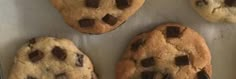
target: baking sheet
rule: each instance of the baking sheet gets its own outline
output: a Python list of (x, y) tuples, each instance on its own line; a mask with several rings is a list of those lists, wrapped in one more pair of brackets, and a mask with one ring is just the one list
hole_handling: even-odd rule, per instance
[(80, 33), (74, 30), (64, 23), (63, 19), (57, 11), (51, 5), (49, 0), (0, 0), (0, 60), (2, 64), (4, 74), (4, 78), (6, 79), (13, 62), (13, 58), (17, 50), (29, 39), (33, 37), (44, 36), (49, 36), (62, 37), (70, 39), (74, 41), (78, 47), (86, 53), (93, 60), (96, 70), (99, 75), (100, 79), (114, 79), (114, 70), (115, 64), (119, 58), (126, 48), (131, 39), (137, 34), (151, 29), (160, 23), (172, 21), (173, 22), (178, 22), (188, 26), (199, 32), (206, 40), (212, 54), (213, 74), (213, 79), (235, 79), (236, 75), (234, 75), (236, 72), (236, 48), (235, 50), (236, 44), (236, 24), (210, 23), (201, 18), (190, 6), (189, 0), (146, 0), (144, 6), (121, 27), (111, 32), (105, 34), (99, 35), (88, 35)]

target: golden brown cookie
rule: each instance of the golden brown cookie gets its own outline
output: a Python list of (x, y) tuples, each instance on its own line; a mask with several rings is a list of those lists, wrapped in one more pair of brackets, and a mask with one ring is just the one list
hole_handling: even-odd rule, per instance
[(210, 79), (211, 77), (212, 72), (211, 67), (211, 57), (210, 52), (204, 40), (198, 33), (191, 29), (180, 24), (174, 23), (168, 23), (157, 26), (157, 28), (149, 32), (146, 32), (139, 35), (134, 38), (129, 45), (127, 50), (117, 65), (116, 70), (116, 79)]
[(45, 37), (39, 37), (41, 38), (32, 39), (19, 50), (16, 57), (15, 58), (14, 64), (12, 68), (8, 79), (96, 79), (96, 77), (94, 73), (94, 69), (93, 65), (88, 56), (87, 56), (83, 53), (69, 40), (61, 38)]
[(75, 29), (79, 31), (84, 33), (95, 34), (99, 34), (108, 32), (113, 30), (120, 26), (123, 23), (140, 8), (143, 4), (145, 0), (51, 0), (56, 9), (60, 10), (59, 11), (63, 16), (66, 23)]

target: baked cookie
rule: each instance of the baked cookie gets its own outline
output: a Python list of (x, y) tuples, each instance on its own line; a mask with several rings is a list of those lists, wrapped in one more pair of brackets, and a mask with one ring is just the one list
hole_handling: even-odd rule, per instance
[(179, 24), (175, 23), (166, 23), (168, 24), (163, 24), (158, 26), (157, 28), (150, 32), (143, 33), (137, 36), (133, 39), (129, 45), (127, 50), (124, 54), (122, 58), (117, 65), (116, 70), (116, 79), (211, 79), (212, 70), (211, 69), (211, 57), (210, 52), (203, 38), (196, 32), (189, 28)]
[(236, 0), (191, 0), (191, 3), (194, 9), (203, 17), (207, 20), (213, 22), (223, 22), (236, 23)]
[(58, 9), (61, 14), (63, 15), (65, 22), (75, 29), (79, 31), (84, 33), (95, 34), (99, 34), (111, 31), (115, 29), (121, 25), (123, 23), (140, 8), (143, 4), (145, 0), (51, 0), (56, 9)]
[(61, 38), (46, 37), (42, 37), (40, 38), (32, 39), (19, 50), (16, 57), (15, 56), (15, 61), (11, 71), (9, 75), (9, 79), (97, 79), (95, 74), (94, 71), (93, 65), (88, 57), (83, 53), (69, 40)]

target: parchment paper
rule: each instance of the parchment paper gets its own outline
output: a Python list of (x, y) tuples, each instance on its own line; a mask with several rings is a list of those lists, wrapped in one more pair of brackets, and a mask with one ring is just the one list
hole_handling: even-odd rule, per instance
[(94, 63), (96, 70), (99, 75), (100, 79), (114, 79), (114, 68), (116, 63), (126, 48), (128, 44), (135, 35), (144, 31), (150, 30), (160, 23), (167, 22), (178, 22), (190, 27), (198, 32), (205, 38), (210, 49), (212, 54), (213, 74), (213, 79), (236, 79), (236, 57), (236, 25), (234, 24), (214, 23), (210, 23), (205, 20), (201, 17), (191, 8), (189, 0), (147, 0), (143, 7), (123, 25), (119, 28), (111, 32), (105, 34), (99, 35), (89, 35), (80, 33), (74, 30), (64, 23), (63, 19), (58, 12), (54, 9), (49, 0), (0, 0), (0, 59), (3, 69), (5, 79), (9, 72), (9, 70), (12, 65), (14, 56), (19, 48), (29, 39), (33, 37), (44, 36), (49, 36), (62, 37), (70, 39), (74, 41), (78, 47), (92, 59)]

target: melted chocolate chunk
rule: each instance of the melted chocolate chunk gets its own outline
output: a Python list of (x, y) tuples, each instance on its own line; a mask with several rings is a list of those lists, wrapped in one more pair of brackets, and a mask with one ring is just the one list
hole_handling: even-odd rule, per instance
[(66, 74), (65, 73), (62, 73), (55, 75), (55, 79), (68, 79)]
[(168, 28), (167, 26), (166, 34), (167, 38), (175, 38), (180, 36), (181, 32), (180, 33), (180, 28), (178, 27), (173, 26), (169, 26)]
[(144, 67), (149, 67), (155, 65), (155, 61), (154, 57), (150, 57), (145, 59), (144, 58), (141, 62), (141, 65)]
[(224, 0), (224, 2), (227, 6), (232, 7), (236, 7), (236, 0)]
[(28, 56), (30, 60), (30, 61), (34, 63), (39, 61), (40, 60), (44, 57), (44, 53), (39, 50), (34, 50), (36, 51), (32, 51), (32, 52), (28, 54)]
[(84, 55), (78, 54), (77, 53), (77, 57), (76, 66), (81, 67), (83, 67), (83, 61)]
[(156, 74), (156, 72), (152, 71), (145, 71), (141, 73), (141, 79), (154, 79)]
[(106, 14), (102, 19), (104, 22), (110, 25), (115, 25), (117, 23), (118, 19), (115, 17), (109, 14)]
[(207, 74), (205, 70), (201, 70), (201, 71), (197, 73), (197, 78), (200, 79), (210, 79), (209, 75)]
[(52, 50), (52, 52), (53, 56), (54, 56), (58, 59), (63, 61), (64, 60), (66, 59), (67, 55), (65, 50), (57, 46), (55, 46)]
[(183, 55), (185, 56), (179, 56), (175, 58), (175, 64), (178, 66), (182, 66), (189, 65), (189, 59), (187, 55)]
[(145, 40), (142, 38), (140, 39), (139, 39), (135, 42), (132, 44), (131, 45), (131, 50), (133, 51), (137, 51), (141, 46), (145, 44)]
[(79, 23), (80, 27), (93, 27), (95, 24), (95, 20), (93, 19), (84, 18), (84, 19), (79, 20)]
[(85, 3), (87, 7), (94, 8), (98, 8), (99, 6), (100, 0), (85, 0)]
[(132, 0), (116, 0), (116, 5), (118, 9), (125, 9), (131, 6), (132, 2)]
[(31, 76), (27, 76), (27, 79), (38, 79), (35, 77)]

